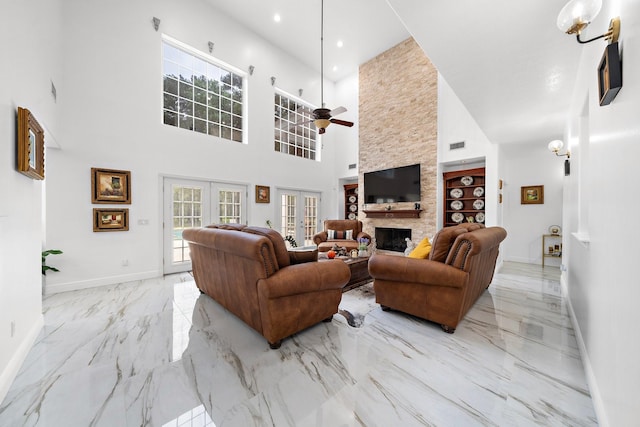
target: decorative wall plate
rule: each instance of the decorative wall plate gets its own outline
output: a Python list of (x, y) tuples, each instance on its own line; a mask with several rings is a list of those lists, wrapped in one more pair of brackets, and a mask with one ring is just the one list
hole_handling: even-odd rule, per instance
[(464, 216), (463, 214), (459, 212), (454, 212), (451, 217), (452, 221), (457, 222), (455, 223), (460, 223), (464, 221)]
[(357, 219), (357, 215), (355, 213), (351, 212), (348, 215), (348, 219), (353, 220)]
[(484, 206), (484, 201), (480, 199), (473, 201), (473, 208), (479, 210), (483, 208)]
[(352, 196), (349, 196), (348, 200), (350, 203), (354, 203), (358, 200), (357, 199), (355, 195), (350, 195)]
[(463, 176), (461, 179), (461, 183), (466, 186), (468, 186), (472, 184), (474, 180), (473, 181), (473, 177), (469, 176)]
[(450, 205), (452, 209), (456, 210), (460, 210), (463, 208), (463, 204), (462, 201), (458, 200), (452, 201)]
[(480, 212), (476, 214), (475, 217), (476, 222), (481, 223), (483, 223), (485, 219), (485, 214), (481, 212)]
[(349, 209), (352, 213), (353, 212), (357, 211), (357, 205), (353, 204), (349, 206)]
[(463, 190), (459, 188), (455, 188), (450, 191), (450, 196), (454, 198), (459, 198), (463, 196)]
[(484, 188), (482, 187), (478, 187), (474, 189), (473, 194), (476, 197), (481, 197), (484, 193)]

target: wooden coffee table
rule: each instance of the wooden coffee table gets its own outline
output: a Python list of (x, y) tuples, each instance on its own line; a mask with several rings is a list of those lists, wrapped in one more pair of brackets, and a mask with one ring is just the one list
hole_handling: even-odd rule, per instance
[[(368, 283), (371, 279), (368, 270), (368, 265), (369, 257), (360, 257), (356, 258), (346, 257), (335, 257), (344, 262), (349, 267), (351, 275), (348, 283), (343, 288), (343, 292), (345, 292)], [(324, 261), (328, 260), (326, 253), (318, 253), (318, 261)]]

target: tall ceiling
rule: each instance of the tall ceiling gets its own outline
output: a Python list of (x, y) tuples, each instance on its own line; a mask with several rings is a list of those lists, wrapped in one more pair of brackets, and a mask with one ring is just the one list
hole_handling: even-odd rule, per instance
[[(324, 73), (326, 78), (336, 81), (357, 71), (358, 66), (411, 36), (415, 39), (469, 111), (489, 139), (496, 143), (546, 143), (553, 139), (561, 139), (582, 46), (556, 28), (556, 17), (567, 0), (455, 0), (324, 0)], [(320, 72), (320, 0), (208, 0), (211, 4), (274, 45)], [(274, 14), (280, 14), (280, 22), (274, 22)], [(340, 39), (343, 47), (336, 46)]]

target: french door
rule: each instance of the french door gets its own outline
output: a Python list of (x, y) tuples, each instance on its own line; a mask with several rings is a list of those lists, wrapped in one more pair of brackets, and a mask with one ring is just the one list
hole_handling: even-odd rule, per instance
[[(277, 200), (279, 204), (279, 225), (281, 234), (286, 238), (290, 236), (294, 239), (298, 247), (314, 245), (313, 236), (318, 232), (318, 225), (320, 197), (320, 193), (280, 189), (278, 191)], [(287, 246), (292, 247), (291, 241), (287, 241)]]
[(165, 178), (163, 194), (163, 215), (164, 219), (163, 240), (163, 254), (164, 274), (168, 274), (191, 270), (191, 263), (188, 244), (182, 238), (182, 231), (187, 228), (200, 227), (213, 223), (246, 223), (247, 189), (245, 185), (183, 179)]

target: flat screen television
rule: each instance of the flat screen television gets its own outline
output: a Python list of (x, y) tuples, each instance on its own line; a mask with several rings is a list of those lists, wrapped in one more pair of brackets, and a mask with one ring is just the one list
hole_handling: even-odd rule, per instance
[(421, 200), (420, 171), (420, 164), (406, 166), (364, 173), (364, 203), (370, 204), (383, 203), (408, 202), (418, 202)]

